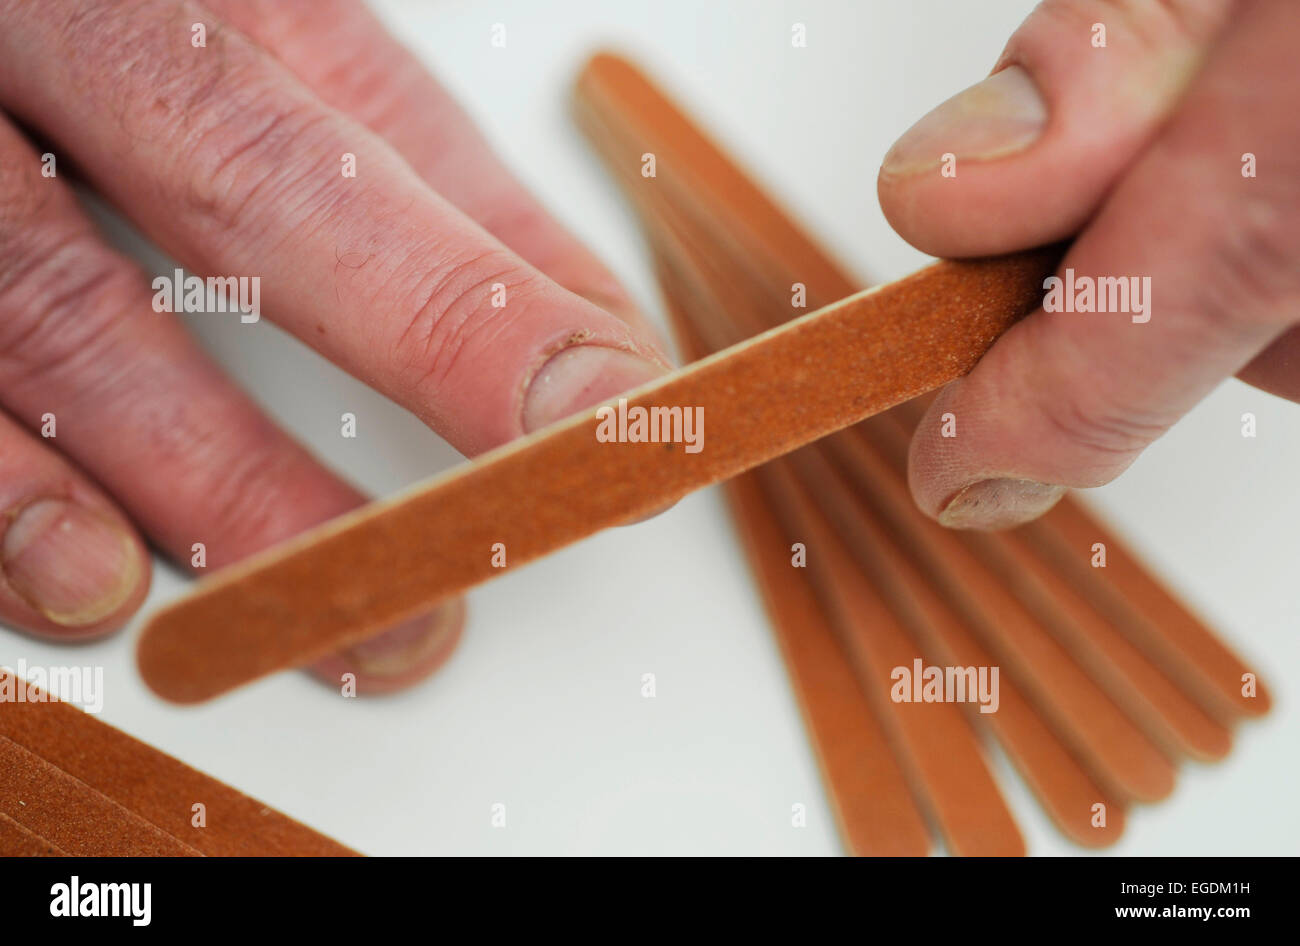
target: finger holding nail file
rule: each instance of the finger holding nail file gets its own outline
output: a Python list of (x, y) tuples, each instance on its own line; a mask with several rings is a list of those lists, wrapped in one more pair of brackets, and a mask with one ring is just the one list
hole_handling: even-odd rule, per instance
[(1063, 250), (1056, 246), (1003, 257), (937, 263), (905, 279), (855, 295), (731, 348), (629, 394), (618, 415), (660, 408), (691, 410), (707, 419), (700, 451), (688, 454), (681, 442), (605, 442), (597, 435), (610, 409), (589, 410), (508, 445), (395, 499), (362, 508), (219, 573), (189, 596), (152, 616), (139, 642), (138, 661), (144, 680), (161, 696), (180, 703), (200, 702), (273, 672), (301, 665), (431, 608), (439, 601), (598, 531), (638, 517), (969, 372), (996, 338), (1040, 303), (1044, 279), (1054, 271)]

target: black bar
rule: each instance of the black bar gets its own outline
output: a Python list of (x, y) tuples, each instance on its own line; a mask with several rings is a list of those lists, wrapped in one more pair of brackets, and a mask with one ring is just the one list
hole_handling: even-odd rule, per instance
[[(565, 860), (541, 865), (529, 859), (359, 859), (282, 861), (267, 859), (0, 859), (0, 901), (5, 932), (113, 929), (131, 935), (157, 933), (246, 934), (263, 928), (337, 936), (349, 929), (369, 934), (416, 925), (417, 934), (462, 936), (465, 931), (497, 932), (516, 923), (525, 932), (644, 929), (675, 936), (693, 916), (711, 917), (735, 929), (787, 920), (797, 926), (843, 919), (868, 937), (878, 922), (914, 924), (919, 937), (946, 930), (1053, 932), (1128, 928), (1142, 935), (1203, 929), (1230, 936), (1262, 920), (1271, 927), (1288, 919), (1294, 908), (1294, 862), (1286, 859), (1080, 857), (1024, 860), (729, 860), (724, 865), (707, 860)], [(150, 884), (148, 925), (142, 925), (143, 886), (127, 901), (122, 887), (110, 888), (104, 902), (120, 901), (119, 916), (53, 916), (52, 909), (66, 913), (74, 875), (86, 906), (100, 902), (101, 884)]]

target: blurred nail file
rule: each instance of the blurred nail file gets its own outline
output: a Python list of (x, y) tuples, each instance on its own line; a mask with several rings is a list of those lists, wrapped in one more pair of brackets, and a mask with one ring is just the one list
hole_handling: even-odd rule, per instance
[(0, 830), (0, 858), (19, 855), (134, 856), (354, 856), (356, 852), (223, 783), (138, 740), (0, 667)]
[(596, 436), (601, 423), (594, 409), (503, 447), (393, 499), (366, 506), (217, 574), (188, 596), (154, 614), (145, 626), (137, 654), (143, 678), (156, 693), (174, 702), (196, 703), (273, 672), (294, 667), (367, 637), (505, 571), (493, 549), (501, 549), (511, 569), (608, 527), (652, 513), (696, 490), (732, 476), (966, 374), (999, 335), (1040, 303), (1043, 282), (1061, 260), (1061, 246), (1001, 257), (936, 263), (907, 278), (857, 294), (718, 353), (632, 393), (619, 403), (618, 417), (632, 418), (653, 408), (680, 408), (704, 417), (699, 453), (673, 442), (606, 442)]

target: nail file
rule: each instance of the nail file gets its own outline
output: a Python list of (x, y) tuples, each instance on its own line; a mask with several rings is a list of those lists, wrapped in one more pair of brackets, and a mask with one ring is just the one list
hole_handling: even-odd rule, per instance
[(0, 812), (0, 857), (60, 857), (69, 856), (67, 852)]
[[(920, 755), (933, 761), (925, 776), (914, 778), (918, 795), (928, 798), (932, 809), (938, 798), (949, 849), (961, 853), (1021, 853), (1018, 835), (977, 751), (961, 754), (962, 742), (971, 738), (971, 733), (924, 725), (919, 729), (904, 730), (895, 736), (902, 755)], [(1123, 809), (1099, 789), (1027, 708), (1017, 716), (1013, 707), (1006, 708), (1001, 716), (985, 717), (997, 721), (1002, 734), (1020, 735), (1016, 756), (1036, 790), (1043, 794), (1046, 807), (1068, 835), (1090, 847), (1111, 843), (1123, 829)], [(862, 594), (860, 578), (842, 572), (838, 581), (830, 577), (831, 586), (839, 585), (839, 596)], [(989, 790), (974, 807), (963, 810), (959, 804), (954, 818), (953, 799), (974, 802), (971, 786), (984, 784)], [(666, 265), (660, 275), (661, 287), (672, 303), (673, 289), (681, 285)], [(903, 643), (893, 658), (908, 665), (917, 651), (898, 639), (902, 629), (895, 629), (895, 644)], [(890, 682), (868, 672), (864, 685), (879, 694), (888, 691)], [(1105, 803), (1110, 814), (1104, 827), (1093, 827), (1093, 804)], [(713, 300), (715, 309), (737, 310), (743, 291), (727, 291), (725, 307)], [(691, 309), (697, 323), (710, 321), (701, 315), (700, 292), (687, 292), (683, 296), (697, 300)], [(825, 513), (839, 525), (852, 508), (826, 507)], [(811, 556), (837, 558), (819, 542), (807, 542)], [(820, 501), (826, 497), (823, 489), (815, 485), (809, 492)], [(926, 709), (913, 716), (903, 715), (902, 719), (920, 723)], [(780, 560), (787, 573), (792, 573), (785, 548)], [(809, 453), (811, 448), (792, 454), (791, 459)], [(932, 766), (936, 754), (940, 756), (938, 769)], [(1007, 686), (1008, 702), (1014, 701), (1014, 695)], [(786, 462), (776, 461), (759, 473)]]
[[(849, 482), (816, 447), (800, 450), (789, 459), (809, 493), (823, 506), (858, 563), (906, 624), (932, 666), (991, 667), (997, 663), (932, 585), (927, 575), (896, 547), (885, 525), (857, 498)], [(974, 723), (989, 726), (1061, 832), (1080, 845), (1097, 848), (1114, 842), (1123, 831), (1125, 816), (1122, 804), (1101, 787), (1043, 722), (1010, 673), (1000, 674), (997, 711), (986, 714), (967, 702)], [(1098, 803), (1108, 814), (1104, 824), (1093, 823)]]
[[(754, 472), (730, 479), (725, 485), (736, 526), (769, 615), (826, 784), (831, 805), (848, 851), (857, 856), (922, 856), (930, 846), (927, 826), (857, 677), (843, 658), (826, 614), (799, 572), (791, 568), (788, 546)], [(676, 299), (667, 297), (667, 309), (684, 356), (696, 360), (705, 350)]]
[[(21, 793), (0, 804), (0, 809), (69, 853), (108, 854), (123, 836), (140, 837), (173, 853), (185, 852), (219, 856), (344, 856), (355, 852), (257, 801), (65, 703), (45, 698), (33, 687), (27, 699), (0, 701), (0, 741), (9, 749), (0, 763), (1, 783), (12, 786), (20, 775), (56, 787), (50, 799), (55, 824), (79, 811), (95, 813), (97, 827), (87, 835), (90, 850), (67, 844), (46, 825), (34, 825), (23, 814), (37, 811), (30, 796)], [(16, 850), (22, 836), (0, 830), (0, 855)], [(23, 682), (0, 668), (1, 683), (11, 692)], [(195, 804), (203, 805), (201, 826), (195, 824)]]
[[(882, 457), (869, 450), (861, 453), (860, 430), (856, 428), (827, 437), (817, 447), (838, 458), (847, 450), (854, 483), (882, 509), (886, 519), (900, 529), (900, 539), (935, 583), (954, 601), (964, 621), (981, 634), (999, 661), (1017, 669), (1040, 712), (1045, 713), (1069, 744), (1086, 759), (1110, 795), (1120, 799), (1154, 800), (1168, 793), (1173, 783), (1173, 768), (1157, 748), (1080, 669), (1001, 583), (998, 575), (962, 546), (960, 537), (934, 523), (915, 508), (905, 482)], [(711, 309), (718, 324), (748, 310), (738, 304), (716, 305)], [(679, 260), (678, 277), (689, 268), (684, 260)], [(693, 291), (702, 296), (706, 290), (697, 284)], [(813, 492), (820, 497), (825, 493), (819, 487)]]
[[(1110, 795), (1123, 800), (1154, 800), (1165, 796), (1173, 786), (1173, 767), (1154, 744), (1093, 682), (1000, 581), (1000, 576), (963, 547), (961, 538), (927, 519), (913, 504), (906, 483), (883, 458), (871, 451), (858, 455), (860, 428), (829, 436), (820, 446), (836, 456), (848, 450), (851, 474), (883, 509), (909, 550), (957, 606), (963, 619), (981, 633), (987, 647), (1025, 682), (1026, 692), (1064, 740), (1087, 764)], [(718, 269), (725, 254), (713, 256), (693, 251), (676, 230), (671, 238), (655, 233), (650, 238), (662, 256), (674, 260), (673, 280), (695, 280), (689, 291), (697, 297), (708, 296), (711, 286), (718, 303), (710, 308), (712, 335), (724, 345), (755, 329), (755, 312), (779, 313), (783, 307), (749, 302), (748, 280), (730, 280)], [(661, 206), (651, 220), (674, 220), (672, 213)], [(747, 322), (743, 329), (731, 323), (738, 319)]]
[[(1186, 755), (1205, 762), (1223, 758), (1231, 748), (1231, 733), (1153, 664), (1081, 593), (1079, 587), (1048, 560), (1040, 557), (1019, 528), (998, 533), (957, 532), (959, 539), (1002, 578), (1005, 585), (1109, 695), (1171, 759)], [(860, 431), (891, 461), (900, 481), (905, 480), (909, 436), (901, 425), (874, 424)]]
[(703, 413), (705, 437), (702, 451), (688, 454), (681, 444), (601, 442), (597, 411), (588, 411), (490, 453), (395, 500), (371, 504), (203, 581), (192, 594), (152, 615), (140, 640), (137, 659), (144, 679), (156, 693), (175, 702), (199, 702), (272, 672), (298, 666), (381, 631), (504, 571), (493, 564), (495, 548), (503, 548), (509, 567), (517, 567), (604, 528), (660, 510), (692, 491), (717, 482), (953, 379), (968, 371), (999, 334), (1038, 305), (1043, 281), (1059, 260), (1059, 250), (1052, 248), (991, 259), (937, 263), (904, 280), (860, 293), (703, 360), (620, 400), (620, 418), (655, 408), (677, 407)]
[(0, 738), (0, 808), (9, 818), (73, 855), (92, 856), (198, 856), (199, 852), (118, 805), (98, 792), (5, 737)]
[(790, 567), (788, 548), (753, 472), (727, 482), (728, 498), (768, 610), (810, 734), (837, 821), (849, 852), (858, 856), (922, 856), (930, 847), (925, 820), (913, 799), (911, 791), (853, 671), (845, 663), (821, 606)]
[[(1085, 755), (1117, 797), (1150, 800), (1165, 796), (1173, 784), (1173, 768), (1145, 733), (1130, 720), (1081, 669), (999, 580), (1001, 576), (975, 554), (959, 551), (963, 538), (936, 525), (914, 507), (904, 477), (894, 471), (874, 452), (857, 453), (858, 441), (864, 434), (863, 424), (851, 430), (829, 436), (819, 447), (840, 458), (847, 449), (855, 481), (894, 522), (907, 523), (900, 537), (910, 542), (925, 536), (924, 544), (912, 547), (937, 585), (956, 597), (966, 620), (973, 622), (1008, 668), (1016, 667), (1039, 698), (1039, 705), (1075, 745), (1085, 747)], [(718, 308), (732, 316), (749, 310), (737, 304)]]
[[(1045, 807), (1066, 835), (1087, 846), (1100, 846), (1115, 840), (1123, 828), (1123, 811), (1119, 801), (1100, 786), (1069, 753), (1053, 733), (1017, 695), (1011, 685), (1006, 709), (987, 719), (1038, 794)], [(661, 260), (668, 255), (676, 255), (676, 268), (661, 262), (659, 280), (667, 295), (695, 300), (690, 309), (697, 322), (708, 324), (722, 344), (734, 339), (736, 329), (722, 324), (746, 310), (743, 287), (712, 274), (702, 278), (698, 260), (692, 260), (679, 241), (671, 248), (652, 236)], [(862, 550), (861, 516), (869, 515), (865, 508), (857, 508), (841, 494), (839, 501), (826, 510), (847, 540), (859, 539), (858, 551)], [(908, 566), (903, 553), (890, 543), (885, 545), (877, 532), (866, 543), (889, 551), (877, 556), (896, 570), (876, 583), (885, 593), (907, 584), (896, 571)], [(962, 666), (988, 666), (996, 662), (980, 648), (973, 635), (949, 615), (947, 641), (951, 646), (955, 634), (964, 636)], [(804, 477), (817, 501), (824, 502), (834, 493), (834, 483), (809, 481)], [(1108, 813), (1105, 824), (1094, 824), (1093, 804), (1104, 804)], [(931, 593), (914, 569), (913, 597)], [(790, 455), (797, 460), (825, 448), (820, 445)], [(913, 509), (904, 484), (900, 484), (904, 495), (900, 500), (908, 510)], [(1157, 767), (1162, 764), (1152, 745), (1146, 748)], [(832, 435), (824, 444), (849, 436), (848, 431)], [(931, 621), (944, 619), (932, 612), (927, 616)], [(932, 636), (943, 628), (930, 627)], [(1016, 705), (1024, 709), (1017, 718)], [(846, 528), (855, 523), (860, 529)]]
[[(991, 725), (1053, 819), (1067, 836), (1086, 846), (1097, 847), (1113, 842), (1123, 830), (1125, 812), (1117, 799), (1100, 787), (1073, 757), (1004, 676), (1003, 682), (1004, 702), (999, 713), (983, 718)], [(734, 340), (734, 332), (719, 327), (728, 317), (745, 310), (747, 279), (704, 278), (679, 294), (696, 301), (691, 311), (699, 321), (708, 322), (720, 344)], [(875, 583), (883, 593), (906, 585), (911, 597), (934, 596), (915, 568), (911, 585), (901, 579), (897, 569), (909, 564), (891, 550), (876, 557), (895, 567), (889, 576)], [(661, 285), (670, 297), (683, 286), (687, 270), (698, 278), (698, 268), (677, 253), (677, 267), (661, 265)], [(967, 645), (957, 663), (964, 666), (987, 666), (996, 663), (975, 645), (974, 638), (949, 617), (949, 636), (963, 632)], [(825, 508), (842, 533), (847, 519), (862, 511), (841, 497), (841, 501)], [(682, 241), (674, 239), (670, 249), (652, 235), (651, 240), (663, 256), (682, 249)], [(823, 482), (810, 484), (810, 493), (823, 503), (831, 492)], [(814, 454), (815, 446), (791, 455), (792, 460)], [(1105, 821), (1096, 820), (1097, 804), (1104, 805)], [(880, 548), (881, 538), (877, 533), (872, 543)], [(721, 252), (707, 259), (727, 258)], [(1152, 746), (1151, 758), (1161, 764)], [(716, 313), (711, 321), (704, 310)], [(841, 432), (830, 439), (848, 436)], [(937, 619), (932, 611), (927, 618)]]
[[(1035, 621), (1004, 589), (974, 588), (975, 600), (983, 603), (978, 613), (985, 629), (997, 629), (999, 610), (1012, 607), (1011, 620), (1021, 635), (1008, 639), (999, 635), (1004, 653), (1016, 642), (1047, 660), (1040, 669), (1021, 662), (1021, 672), (1033, 671), (1039, 693), (1050, 693), (1064, 680), (1072, 684), (1063, 691), (1078, 702), (1061, 706), (1058, 700), (1047, 708), (1059, 722), (1069, 720), (1076, 710), (1086, 710), (1067, 736), (1102, 753), (1101, 778), (1120, 796), (1151, 800), (1165, 795), (1172, 785), (1172, 767), (1134, 725), (1096, 689)], [(714, 309), (732, 319), (752, 310), (741, 302), (746, 296), (748, 280), (729, 281), (715, 269), (709, 271), (703, 286), (714, 286), (728, 301)], [(911, 517), (920, 529), (933, 529), (938, 542), (958, 541), (915, 510), (904, 482), (893, 484), (892, 502), (896, 509)], [(980, 585), (997, 582), (997, 575), (975, 559), (964, 562), (967, 570), (943, 574), (947, 581), (956, 582), (959, 575)], [(703, 254), (691, 258), (695, 265), (704, 266), (703, 260), (728, 259), (720, 252), (716, 257)], [(942, 569), (947, 559), (940, 553), (927, 562), (927, 567)], [(691, 241), (676, 239), (672, 241), (658, 240), (656, 245), (674, 242), (679, 251)], [(849, 434), (828, 437), (824, 444), (840, 444)], [(734, 327), (720, 336), (732, 341), (736, 336)], [(1047, 672), (1054, 676), (1049, 684), (1036, 679)], [(690, 266), (679, 257), (679, 275)], [(661, 209), (657, 219), (668, 219), (672, 216)], [(769, 303), (766, 312), (782, 311)], [(1119, 734), (1119, 739), (1108, 739), (1109, 734)], [(696, 292), (707, 291), (696, 285)], [(962, 599), (968, 607), (971, 599)], [(674, 238), (682, 236), (674, 230)]]
[[(1162, 748), (1172, 755), (1187, 754), (1204, 761), (1223, 757), (1230, 747), (1230, 732), (1173, 682), (1081, 595), (1060, 570), (1032, 552), (1019, 530), (1003, 535), (971, 534), (961, 536), (985, 562), (998, 569), (1009, 586), (1046, 626), (1064, 640), (1073, 654)], [(728, 285), (728, 305), (717, 307), (735, 319), (756, 309), (744, 303), (749, 278), (728, 278), (718, 271), (717, 259), (727, 260), (725, 254), (706, 256), (693, 249), (700, 243), (684, 236), (682, 221), (668, 208), (658, 207), (649, 216), (660, 225), (671, 227), (677, 251), (685, 251), (686, 261), (677, 264), (689, 268), (689, 261), (712, 260), (714, 266), (702, 283), (715, 288)], [(905, 470), (906, 445), (896, 418), (882, 415), (859, 427), (859, 433), (880, 443), (884, 436), (902, 476)], [(735, 327), (719, 336), (731, 340), (768, 326), (751, 318), (738, 336)], [(780, 311), (768, 304), (766, 311)]]
[[(604, 55), (593, 60), (579, 81), (579, 118), (644, 223), (659, 260), (664, 293), (681, 298), (712, 347), (724, 346), (788, 318), (791, 291), (798, 283), (814, 306), (851, 292), (856, 284), (718, 149), (632, 67)], [(973, 548), (974, 556), (1000, 566), (988, 577), (1005, 583), (1061, 643), (1169, 755), (1216, 759), (1227, 751), (1231, 737), (1225, 726), (1240, 715), (1264, 713), (1269, 702), (1261, 684), (1250, 697), (1241, 691), (1247, 668), (1075, 502), (1068, 498), (1040, 522), (995, 539), (992, 549)], [(993, 727), (1065, 834), (1084, 844), (1103, 845), (1122, 831), (1123, 811), (1090, 777), (1096, 763), (1082, 751), (1083, 769), (1028, 702), (1019, 718), (1028, 730), (1006, 733), (1017, 714), (995, 717)], [(905, 504), (911, 506), (896, 450), (900, 429), (909, 437), (922, 412), (917, 399), (778, 462), (795, 464), (853, 436), (864, 437), (889, 457)], [(934, 598), (923, 577), (909, 585), (896, 574), (874, 581), (883, 594), (904, 584), (913, 599)], [(1146, 791), (1158, 787), (1160, 767), (1173, 771), (1150, 742), (1137, 755), (1148, 766)], [(1112, 574), (1091, 567), (1092, 544), (1101, 541), (1120, 550)], [(907, 567), (910, 563), (874, 533), (877, 564)], [(866, 510), (849, 502), (826, 508), (847, 541), (843, 522)], [(657, 156), (660, 173), (652, 181), (640, 177), (640, 158), (649, 151)], [(919, 637), (943, 622), (933, 611), (913, 628)], [(761, 313), (740, 333), (717, 313), (733, 318)], [(1009, 551), (1015, 564), (1033, 573), (1028, 584), (1007, 571)], [(1080, 745), (1077, 723), (1062, 714), (1067, 740)], [(1091, 815), (1095, 800), (1104, 802), (1108, 820), (1099, 826)], [(1015, 738), (1038, 751), (1027, 763), (1015, 750)], [(825, 507), (829, 489), (814, 481), (809, 492)], [(982, 663), (977, 650), (954, 660), (969, 665)], [(967, 631), (960, 620), (946, 630)], [(859, 563), (871, 571), (858, 545)], [(1064, 781), (1050, 778), (1074, 770)], [(908, 610), (894, 599), (896, 613)]]
[[(1063, 580), (1067, 581), (1137, 649), (1215, 721), (1226, 727), (1244, 718), (1267, 714), (1272, 699), (1256, 668), (1252, 669), (1182, 602), (1178, 600), (1108, 527), (1069, 495), (1038, 520), (1014, 529), (1016, 539), (1030, 545), (1041, 559), (1052, 564)], [(923, 413), (910, 402), (900, 406), (871, 428), (893, 427), (893, 437), (901, 430), (908, 438)], [(1107, 564), (1103, 569), (1092, 565), (1098, 543), (1106, 550)], [(1248, 677), (1254, 688), (1250, 696), (1245, 692), (1244, 684)]]
[(913, 775), (915, 793), (926, 800), (951, 853), (964, 856), (1020, 856), (1025, 848), (1018, 829), (985, 762), (978, 743), (959, 705), (946, 702), (896, 702), (890, 699), (892, 668), (911, 666), (918, 651), (889, 608), (862, 574), (829, 522), (807, 494), (784, 461), (763, 466), (758, 472), (789, 540), (804, 542), (811, 554), (807, 570), (839, 626), (844, 648), (858, 667), (881, 714), (893, 731), (896, 751)]
[(906, 486), (891, 478), (887, 465), (857, 438), (838, 438), (831, 446), (839, 463), (866, 492), (869, 486), (875, 507), (903, 537), (972, 627), (976, 628), (985, 646), (1024, 683), (1039, 708), (1061, 734), (1078, 740), (1076, 747), (1104, 777), (1103, 782), (1126, 798), (1148, 802), (1163, 798), (1173, 789), (1173, 766), (1133, 721), (1129, 719), (1002, 584), (999, 575), (968, 550), (957, 536), (925, 517), (911, 505)]
[[(1039, 522), (1022, 530), (1027, 541), (1033, 542), (1041, 554), (1055, 561), (1098, 608), (1106, 612), (1153, 661), (1197, 699), (1216, 718), (1227, 725), (1244, 716), (1259, 716), (1267, 713), (1272, 701), (1258, 674), (1226, 646), (1208, 627), (1149, 573), (1114, 533), (1089, 516), (1079, 504), (1062, 502)], [(1106, 567), (1093, 567), (1097, 544), (1106, 550)], [(1248, 677), (1255, 685), (1254, 695), (1248, 697), (1243, 690)]]
[[(643, 216), (653, 219), (669, 204), (728, 263), (744, 267), (741, 285), (771, 301), (788, 300), (792, 284), (802, 284), (813, 307), (852, 293), (859, 285), (718, 147), (632, 64), (604, 53), (593, 58), (578, 81), (578, 115)], [(1259, 677), (1132, 556), (1123, 545), (1076, 501), (1068, 496), (1039, 522), (1018, 531), (1064, 575), (1068, 574), (1125, 637), (1221, 724), (1267, 712), (1271, 700)], [(659, 174), (653, 181), (638, 180), (641, 154), (656, 153)], [(1105, 570), (1091, 567), (1092, 546), (1099, 542), (1116, 551)], [(897, 412), (914, 426), (920, 415), (912, 404)], [(1254, 691), (1244, 692), (1247, 679)]]
[(842, 270), (824, 251), (808, 252), (813, 243), (775, 202), (738, 169), (735, 163), (695, 128), (694, 124), (630, 63), (616, 56), (600, 53), (590, 60), (576, 82), (577, 120), (599, 140), (607, 129), (622, 129), (618, 154), (606, 153), (614, 170), (630, 169), (640, 177), (643, 153), (656, 155), (656, 178), (640, 178), (647, 187), (675, 189), (674, 205), (693, 207), (700, 213), (743, 222), (744, 226), (729, 230), (720, 244), (731, 258), (775, 263), (771, 276), (778, 279), (781, 293), (788, 293), (791, 282), (799, 281), (842, 299), (861, 288), (843, 276)]
[[(1073, 655), (1088, 665), (1093, 675), (1162, 748), (1174, 755), (1185, 753), (1204, 761), (1223, 757), (1230, 747), (1230, 733), (1139, 654), (1136, 648), (1085, 601), (1061, 573), (1030, 553), (1022, 544), (1019, 531), (1004, 535), (964, 535), (963, 541), (982, 546), (981, 558), (999, 568), (1012, 589), (1037, 608), (1036, 615), (1074, 646)], [(728, 304), (717, 307), (735, 316), (751, 310), (743, 304), (748, 278), (728, 279), (715, 268), (702, 283), (718, 291), (726, 284)], [(653, 222), (671, 228), (673, 241), (658, 240), (659, 246), (671, 241), (690, 258), (692, 241), (682, 234), (680, 218), (675, 218), (670, 208), (655, 207), (647, 214)], [(859, 431), (877, 436), (899, 430), (887, 414), (859, 426)], [(709, 260), (726, 259), (725, 253), (708, 257)], [(734, 330), (719, 337), (735, 340)], [(697, 284), (695, 292), (706, 292)], [(757, 330), (750, 320), (749, 331)]]

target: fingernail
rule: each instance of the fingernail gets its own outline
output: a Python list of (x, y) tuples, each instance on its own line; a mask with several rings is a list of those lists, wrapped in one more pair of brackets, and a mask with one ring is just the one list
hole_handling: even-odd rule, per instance
[(665, 374), (664, 368), (637, 355), (615, 349), (592, 345), (570, 347), (553, 356), (536, 374), (525, 396), (522, 420), (525, 430), (531, 432), (629, 389), (639, 386)]
[(368, 640), (314, 662), (308, 669), (319, 679), (332, 687), (338, 687), (350, 674), (356, 694), (379, 695), (400, 691), (422, 680), (440, 668), (455, 650), (464, 628), (466, 610), (464, 598), (458, 598), (439, 607), (433, 612), (405, 622)]
[(343, 652), (343, 656), (356, 672), (365, 674), (369, 677), (395, 677), (404, 675), (421, 666), (433, 656), (442, 652), (449, 640), (459, 635), (464, 623), (465, 613), (464, 598), (458, 598), (430, 613), (403, 623), (389, 630), (354, 645)]
[(62, 499), (41, 499), (22, 507), (11, 520), (3, 538), (2, 571), (12, 589), (51, 621), (70, 627), (91, 625), (116, 611), (137, 588), (143, 569), (134, 540), (106, 516)]
[(908, 175), (940, 167), (944, 153), (956, 156), (959, 174), (961, 160), (992, 160), (1024, 149), (1037, 139), (1047, 121), (1047, 107), (1029, 74), (1020, 66), (1009, 66), (942, 103), (918, 121), (890, 149), (881, 165), (883, 174)]
[(1066, 487), (1013, 478), (996, 478), (975, 482), (960, 490), (947, 504), (938, 516), (938, 521), (946, 527), (960, 529), (998, 530), (1022, 524), (1040, 516), (1058, 502), (1067, 491)]

